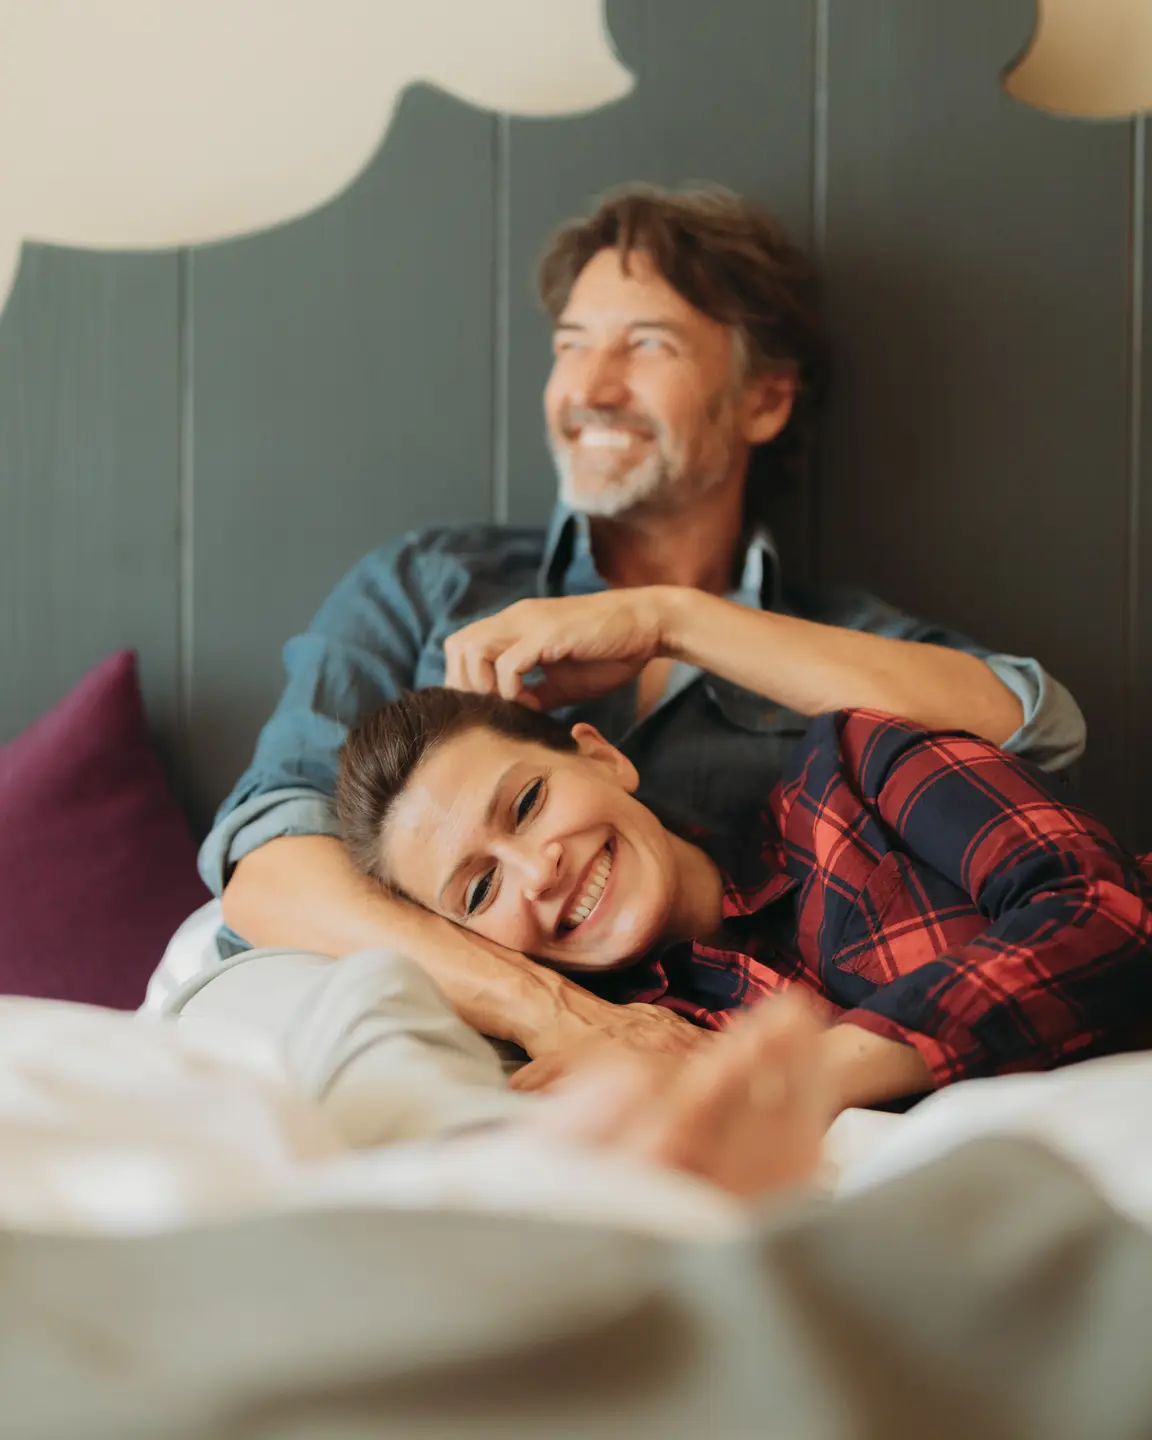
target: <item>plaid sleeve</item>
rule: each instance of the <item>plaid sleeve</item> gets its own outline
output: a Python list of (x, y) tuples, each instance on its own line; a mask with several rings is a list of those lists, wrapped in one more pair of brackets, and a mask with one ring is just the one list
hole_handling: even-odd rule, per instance
[(1056, 798), (1041, 777), (991, 744), (964, 733), (930, 733), (904, 722), (858, 710), (836, 715), (841, 760), (863, 803), (898, 839), (904, 852), (930, 865), (967, 893), (988, 923), (981, 935), (894, 979), (840, 1019), (917, 1048), (939, 1085), (978, 1075), (1050, 1067), (1131, 1028), (1134, 1017), (1152, 1017), (1152, 917), (1148, 877), (1099, 821)]

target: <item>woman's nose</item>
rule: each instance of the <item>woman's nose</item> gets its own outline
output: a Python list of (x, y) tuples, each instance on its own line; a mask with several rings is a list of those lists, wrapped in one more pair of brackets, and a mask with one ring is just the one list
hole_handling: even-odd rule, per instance
[(518, 847), (516, 864), (520, 870), (527, 897), (536, 900), (549, 892), (557, 883), (561, 870), (562, 848), (556, 840), (541, 844)]

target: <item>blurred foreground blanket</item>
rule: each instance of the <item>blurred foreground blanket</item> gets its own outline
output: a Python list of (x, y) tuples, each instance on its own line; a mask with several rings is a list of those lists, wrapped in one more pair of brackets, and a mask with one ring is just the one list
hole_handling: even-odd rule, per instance
[(140, 1237), (0, 1235), (0, 1431), (7, 1440), (366, 1440), (370, 1437), (525, 1440), (606, 1437), (764, 1436), (901, 1440), (1132, 1440), (1152, 1434), (1152, 1381), (1146, 1315), (1152, 1288), (1152, 1234), (1112, 1209), (1075, 1166), (1031, 1139), (996, 1137), (973, 1141), (929, 1164), (834, 1204), (813, 1199), (774, 1208), (752, 1232), (700, 1244), (498, 1215), (365, 1210), (289, 1214)]

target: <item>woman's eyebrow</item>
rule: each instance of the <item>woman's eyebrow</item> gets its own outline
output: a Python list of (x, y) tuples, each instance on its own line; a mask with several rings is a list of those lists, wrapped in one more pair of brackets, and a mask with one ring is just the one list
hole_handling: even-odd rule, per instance
[[(484, 832), (490, 829), (499, 806), (508, 781), (520, 762), (515, 760), (504, 770), (491, 793), (480, 825)], [(476, 857), (475, 848), (468, 850), (457, 862), (439, 890), (437, 902), (441, 909), (445, 908), (445, 897), (456, 881), (459, 875), (473, 863)]]

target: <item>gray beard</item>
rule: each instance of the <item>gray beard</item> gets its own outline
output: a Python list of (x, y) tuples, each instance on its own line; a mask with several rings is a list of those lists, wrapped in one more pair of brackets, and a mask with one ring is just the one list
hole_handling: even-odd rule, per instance
[(659, 453), (651, 455), (633, 467), (616, 483), (601, 487), (591, 494), (584, 493), (576, 474), (570, 452), (549, 443), (559, 481), (560, 499), (570, 510), (596, 518), (616, 518), (636, 510), (675, 511), (717, 487), (726, 478), (727, 468), (717, 468), (715, 473), (688, 475), (672, 466), (665, 456)]
[(560, 498), (570, 509), (593, 517), (614, 518), (642, 506), (647, 506), (668, 488), (669, 470), (662, 456), (658, 454), (651, 455), (627, 472), (619, 482), (598, 488), (594, 493), (585, 493), (577, 478), (570, 454), (553, 450), (553, 457), (560, 484)]

